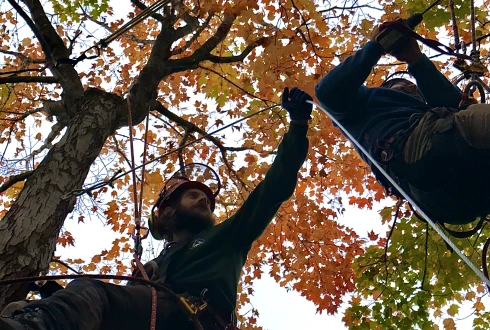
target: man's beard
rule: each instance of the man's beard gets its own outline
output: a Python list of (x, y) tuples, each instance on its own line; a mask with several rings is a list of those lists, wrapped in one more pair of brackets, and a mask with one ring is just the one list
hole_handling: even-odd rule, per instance
[(214, 226), (215, 221), (212, 212), (204, 212), (198, 209), (185, 209), (179, 205), (178, 205), (175, 212), (175, 227), (176, 231), (187, 231), (193, 234), (196, 234), (204, 230)]

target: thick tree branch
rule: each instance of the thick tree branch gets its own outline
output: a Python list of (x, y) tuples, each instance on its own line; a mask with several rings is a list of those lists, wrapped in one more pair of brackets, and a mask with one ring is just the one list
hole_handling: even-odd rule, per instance
[(55, 77), (35, 76), (12, 76), (8, 77), (0, 77), (0, 84), (17, 83), (58, 83), (57, 79)]
[[(147, 63), (138, 76), (130, 90), (130, 98), (133, 118), (133, 122), (137, 123), (145, 119), (146, 113), (143, 109), (147, 109), (149, 102), (156, 99), (158, 86), (162, 79), (176, 70), (167, 68), (168, 59), (171, 55), (170, 49), (172, 44), (175, 40), (174, 35), (174, 30), (168, 21), (164, 21), (160, 32), (156, 39), (151, 51), (151, 53)], [(126, 123), (128, 118), (122, 118)]]
[(16, 175), (10, 177), (10, 179), (0, 186), (0, 193), (2, 193), (17, 183), (25, 180), (35, 171), (27, 171), (20, 174)]
[(32, 31), (40, 43), (43, 50), (47, 58), (51, 58), (51, 50), (49, 45), (45, 39), (44, 36), (33, 21), (16, 1), (17, 0), (7, 0), (10, 4), (20, 16), (24, 19), (26, 23)]
[(186, 11), (183, 18), (186, 23), (186, 25), (178, 28), (176, 29), (175, 34), (176, 40), (177, 40), (185, 36), (194, 32), (199, 26), (199, 22), (198, 17), (193, 16), (188, 13), (188, 11)]
[[(213, 16), (214, 15), (210, 13), (204, 23), (195, 29), (194, 33), (192, 36), (186, 43), (183, 47), (176, 49), (172, 51), (172, 55), (176, 55), (180, 54), (189, 48), (192, 44), (201, 34), (204, 29), (209, 26), (210, 20), (211, 20)], [(176, 40), (180, 39), (177, 36)]]
[[(131, 0), (131, 1), (135, 6), (141, 10), (144, 10), (148, 7), (140, 1), (138, 0)], [(163, 22), (165, 21), (165, 16), (164, 18), (161, 14), (155, 13), (151, 14), (150, 16), (153, 18), (158, 21)]]
[(225, 14), (222, 22), (218, 28), (215, 34), (211, 37), (197, 50), (194, 53), (190, 58), (192, 61), (199, 62), (205, 59), (210, 53), (214, 49), (225, 39), (232, 26), (234, 21), (237, 17), (236, 14)]
[[(28, 22), (29, 17), (24, 13), (23, 18), (26, 20), (40, 42), (47, 59), (52, 59), (48, 63), (49, 68), (64, 90), (64, 95), (69, 108), (73, 115), (78, 111), (75, 106), (76, 100), (83, 95), (84, 89), (78, 74), (73, 66), (65, 64), (57, 66), (56, 63), (62, 59), (67, 59), (71, 55), (69, 51), (66, 47), (45, 13), (42, 4), (37, 0), (23, 0), (30, 12), (35, 26)], [(12, 6), (17, 5), (16, 10), (22, 10), (15, 2), (15, 0), (9, 0)]]

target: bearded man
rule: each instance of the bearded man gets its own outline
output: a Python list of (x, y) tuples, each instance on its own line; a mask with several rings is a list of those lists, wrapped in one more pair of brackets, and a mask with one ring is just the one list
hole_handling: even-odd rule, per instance
[[(283, 94), (282, 106), (289, 112), (291, 124), (280, 145), (272, 165), (265, 177), (250, 194), (245, 202), (232, 217), (216, 225), (213, 213), (215, 206), (215, 197), (212, 190), (205, 184), (182, 177), (174, 180), (173, 184), (165, 186), (156, 202), (150, 222), (150, 229), (153, 237), (167, 241), (163, 252), (155, 259), (147, 263), (148, 275), (188, 301), (206, 302), (209, 307), (202, 314), (199, 319), (204, 329), (237, 329), (234, 315), (239, 278), (252, 244), (263, 232), (274, 217), (282, 203), (291, 197), (296, 185), (298, 172), (307, 156), (308, 148), (307, 130), (312, 108), (306, 101), (312, 98), (296, 87), (290, 91), (286, 88)], [(0, 323), (0, 330), (96, 330), (149, 329), (151, 309), (151, 290), (148, 286), (135, 283), (125, 286), (121, 286), (94, 280), (81, 279), (70, 282), (65, 289), (58, 291), (48, 298), (30, 302), (21, 309), (2, 316)], [(178, 304), (163, 292), (157, 291), (157, 329), (195, 329)]]

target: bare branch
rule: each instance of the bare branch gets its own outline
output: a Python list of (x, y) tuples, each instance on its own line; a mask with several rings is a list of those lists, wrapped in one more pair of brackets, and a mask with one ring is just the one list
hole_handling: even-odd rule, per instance
[(52, 143), (54, 140), (61, 132), (66, 126), (63, 122), (58, 122), (52, 126), (51, 131), (48, 136), (43, 143), (43, 145), (38, 149), (33, 152), (29, 155), (28, 160), (32, 159), (39, 154), (44, 150), (52, 147)]
[(222, 57), (209, 54), (205, 59), (210, 61), (214, 63), (224, 64), (225, 63), (231, 63), (235, 62), (242, 61), (249, 55), (252, 50), (259, 46), (263, 45), (264, 43), (268, 38), (264, 37), (262, 37), (248, 45), (242, 53), (238, 55), (234, 56)]
[(179, 149), (178, 154), (179, 162), (181, 169), (183, 169), (185, 165), (185, 163), (183, 157), (183, 152), (184, 148), (183, 148), (187, 142), (188, 139), (190, 135), (190, 130), (187, 128), (185, 128), (185, 132), (179, 144)]
[[(108, 24), (101, 22), (97, 20), (88, 14), (86, 12), (83, 8), (82, 11), (82, 16), (86, 18), (92, 22), (102, 27), (106, 30), (111, 33), (111, 34), (115, 32), (115, 30), (111, 28)], [(148, 45), (149, 44), (153, 44), (156, 42), (153, 40), (148, 40), (140, 39), (133, 35), (127, 34), (123, 34), (122, 36), (131, 40), (137, 43)]]
[[(112, 135), (113, 141), (114, 139), (115, 146), (117, 153), (121, 155), (130, 168), (132, 168), (132, 164), (131, 162), (126, 155), (121, 149), (119, 145), (119, 141), (116, 139), (115, 135)], [(136, 173), (136, 177), (138, 181), (141, 181), (137, 174)]]
[(45, 66), (40, 68), (33, 69), (35, 68), (29, 69), (23, 69), (11, 71), (6, 71), (0, 72), (0, 75), (14, 75), (22, 73), (31, 72), (42, 72), (46, 70)]
[(0, 49), (0, 53), (2, 53), (8, 55), (14, 56), (19, 58), (23, 61), (28, 64), (42, 64), (46, 63), (46, 60), (44, 59), (33, 59), (21, 53), (7, 50)]
[(242, 185), (246, 190), (248, 187), (238, 175), (229, 163), (226, 154), (226, 149), (221, 142), (216, 137), (212, 136), (207, 136), (207, 132), (203, 130), (194, 124), (180, 117), (169, 110), (162, 104), (156, 101), (155, 100), (151, 108), (157, 111), (166, 117), (173, 121), (174, 121), (185, 129), (186, 133), (184, 136), (193, 132), (196, 132), (206, 137), (206, 139), (213, 143), (220, 150), (222, 157), (224, 163), (230, 173), (233, 173), (236, 178)]
[(1, 113), (6, 113), (11, 114), (18, 115), (18, 117), (12, 118), (5, 118), (2, 120), (6, 120), (15, 122), (20, 121), (35, 113), (41, 112), (43, 110), (43, 106), (39, 108), (31, 109), (31, 110), (23, 112), (14, 111), (10, 111), (0, 110)]
[(351, 10), (356, 9), (365, 8), (382, 11), (384, 9), (369, 5), (365, 4), (367, 5), (356, 5), (349, 7), (343, 7), (335, 6), (325, 9), (317, 11), (321, 13), (337, 10)]
[(0, 77), (0, 84), (17, 83), (58, 83), (57, 79), (54, 77), (48, 76), (50, 77), (42, 76), (12, 76), (8, 77)]
[(20, 174), (16, 175), (10, 177), (10, 179), (0, 186), (0, 193), (2, 193), (17, 183), (25, 180), (35, 171), (27, 171)]

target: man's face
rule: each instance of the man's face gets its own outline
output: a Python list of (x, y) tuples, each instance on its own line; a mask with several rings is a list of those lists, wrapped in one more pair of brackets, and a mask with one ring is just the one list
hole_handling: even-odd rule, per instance
[(176, 208), (176, 230), (186, 230), (192, 233), (197, 233), (208, 228), (213, 226), (215, 223), (214, 215), (210, 208), (211, 204), (206, 194), (202, 191), (198, 189), (188, 189), (181, 194), (179, 202)]

